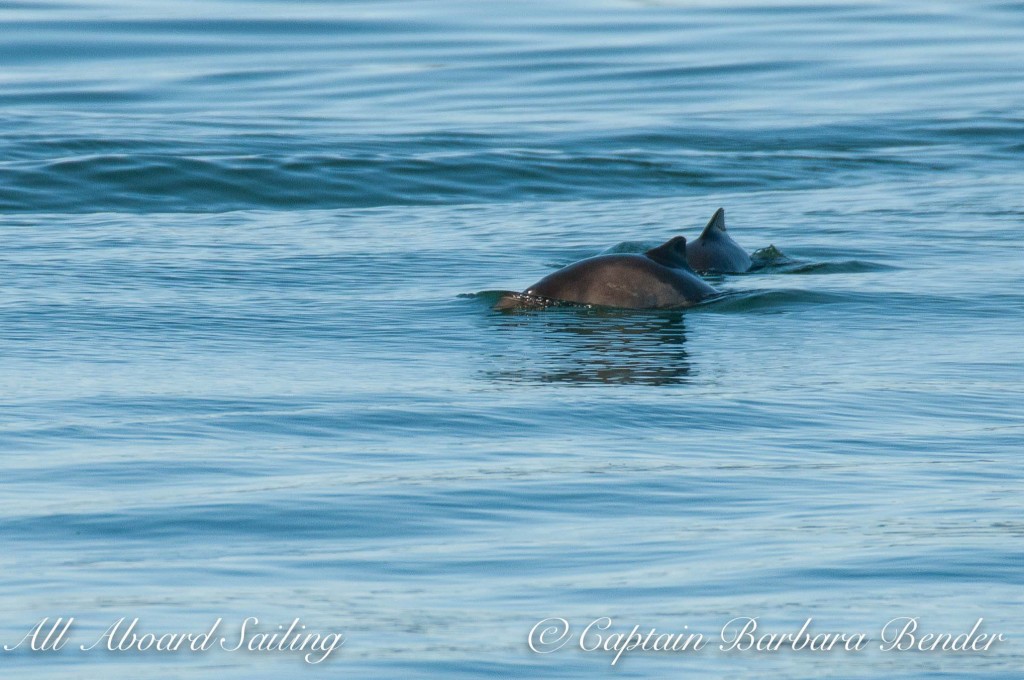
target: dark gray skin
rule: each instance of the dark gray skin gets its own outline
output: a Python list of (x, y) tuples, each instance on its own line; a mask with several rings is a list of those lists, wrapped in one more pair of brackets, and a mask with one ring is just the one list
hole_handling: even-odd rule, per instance
[[(574, 303), (631, 309), (650, 309), (690, 307), (709, 297), (717, 295), (717, 291), (697, 276), (687, 264), (685, 237), (677, 236), (662, 245), (643, 254), (616, 254), (593, 257), (577, 262), (552, 273), (524, 291), (524, 295)], [(499, 302), (499, 308), (506, 308), (510, 305)]]
[(686, 256), (689, 265), (694, 271), (724, 273), (741, 273), (750, 270), (752, 262), (746, 251), (733, 240), (726, 230), (723, 208), (718, 208), (699, 237), (690, 243), (686, 250)]

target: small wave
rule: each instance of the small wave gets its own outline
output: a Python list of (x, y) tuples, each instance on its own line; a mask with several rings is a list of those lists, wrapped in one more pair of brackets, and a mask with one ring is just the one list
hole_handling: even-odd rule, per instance
[(853, 301), (857, 296), (827, 292), (796, 289), (782, 289), (778, 290), (766, 290), (729, 292), (698, 305), (693, 309), (723, 313), (740, 313), (766, 311), (771, 312), (797, 307), (826, 304), (835, 304)]
[(835, 274), (876, 272), (898, 270), (898, 267), (860, 260), (847, 260), (832, 262), (788, 262), (780, 267), (780, 273), (804, 275), (809, 274)]
[[(728, 130), (674, 131), (648, 136), (630, 130), (595, 137), (526, 135), (514, 140), (506, 136), (435, 131), (429, 134), (381, 137), (365, 134), (342, 138), (313, 128), (288, 135), (264, 133), (253, 123), (247, 135), (213, 134), (201, 123), (178, 127), (171, 123), (155, 123), (145, 139), (86, 130), (93, 122), (76, 120), (64, 125), (84, 129), (73, 136), (33, 135), (0, 140), (6, 182), (0, 188), (0, 209), (11, 211), (123, 211), (200, 212), (293, 208), (323, 209), (567, 199), (621, 199), (705, 194), (725, 190), (746, 191), (825, 188), (879, 177), (879, 173), (913, 174), (915, 168), (899, 164), (901, 158), (872, 146), (878, 139), (839, 154), (825, 148), (801, 153)], [(824, 142), (817, 133), (804, 132), (800, 147)], [(636, 252), (642, 242), (624, 242), (610, 252)], [(831, 170), (827, 176), (818, 171), (823, 165)], [(9, 127), (20, 121), (7, 118)]]

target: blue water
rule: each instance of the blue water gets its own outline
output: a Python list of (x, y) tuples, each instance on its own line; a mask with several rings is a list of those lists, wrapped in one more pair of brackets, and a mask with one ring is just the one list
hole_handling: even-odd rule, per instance
[[(15, 645), (44, 617), (75, 617), (71, 643), (58, 652), (0, 651), (2, 677), (207, 678), (553, 678), (652, 677), (1019, 678), (1024, 667), (1024, 343), (1024, 4), (1012, 2), (729, 3), (621, 0), (512, 3), (402, 0), (355, 2), (81, 0), (77, 2), (0, 2), (0, 447), (0, 644)], [(501, 314), (490, 309), (502, 290), (521, 290), (555, 268), (610, 249), (638, 250), (680, 233), (692, 238), (720, 205), (735, 239), (750, 251), (774, 245), (786, 256), (751, 274), (712, 277), (723, 297), (681, 313), (572, 308)], [(218, 617), (231, 641), (250, 615), (269, 633), (299, 617), (310, 630), (343, 632), (345, 644), (317, 666), (295, 652), (80, 651), (120, 617), (139, 618), (138, 633), (205, 632)], [(583, 652), (575, 640), (549, 655), (529, 650), (530, 629), (549, 616), (569, 621), (573, 637), (596, 618), (611, 617), (614, 631), (703, 632), (711, 642), (698, 653), (632, 652)], [(808, 617), (815, 632), (867, 632), (873, 640), (860, 652), (728, 652), (718, 649), (720, 629), (733, 617), (758, 617), (759, 632), (795, 633)], [(986, 652), (881, 652), (879, 630), (895, 617), (919, 617), (922, 632), (964, 634), (982, 617), (982, 631), (1006, 638)]]

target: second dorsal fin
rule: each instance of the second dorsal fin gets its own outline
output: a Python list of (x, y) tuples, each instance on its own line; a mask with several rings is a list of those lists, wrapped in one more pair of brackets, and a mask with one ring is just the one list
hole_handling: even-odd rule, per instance
[(721, 232), (726, 232), (724, 213), (724, 208), (719, 208), (713, 215), (702, 232), (699, 238), (712, 237)]

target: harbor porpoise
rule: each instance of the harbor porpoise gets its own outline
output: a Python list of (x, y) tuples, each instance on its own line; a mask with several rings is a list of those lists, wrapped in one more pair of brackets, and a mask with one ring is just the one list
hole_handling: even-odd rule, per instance
[(614, 254), (592, 257), (567, 266), (547, 276), (525, 290), (521, 296), (507, 295), (496, 304), (495, 309), (506, 309), (524, 306), (524, 296), (527, 300), (539, 298), (573, 303), (632, 309), (680, 308), (694, 305), (718, 292), (698, 276), (687, 263), (687, 250), (685, 237), (676, 236), (665, 243), (642, 254)]
[(688, 245), (686, 249), (687, 262), (693, 270), (703, 272), (728, 273), (745, 273), (752, 267), (752, 260), (746, 251), (733, 240), (726, 230), (723, 208), (719, 208), (714, 214), (699, 237)]

